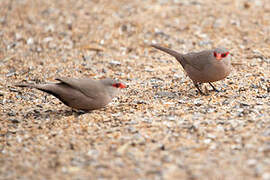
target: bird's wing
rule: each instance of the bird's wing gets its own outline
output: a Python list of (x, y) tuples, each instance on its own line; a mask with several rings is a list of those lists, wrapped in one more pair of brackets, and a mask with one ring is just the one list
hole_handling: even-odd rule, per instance
[(97, 97), (102, 90), (102, 85), (97, 81), (87, 78), (83, 78), (79, 79), (75, 78), (61, 77), (55, 79), (59, 81), (62, 83), (66, 84), (71, 87), (78, 90), (88, 97), (93, 98)]
[(211, 55), (212, 51), (210, 50), (205, 50), (207, 51), (203, 51), (194, 53), (189, 53), (184, 55), (183, 58), (186, 60), (187, 64), (188, 64), (194, 68), (200, 71), (202, 71), (206, 65), (210, 63), (211, 57)]

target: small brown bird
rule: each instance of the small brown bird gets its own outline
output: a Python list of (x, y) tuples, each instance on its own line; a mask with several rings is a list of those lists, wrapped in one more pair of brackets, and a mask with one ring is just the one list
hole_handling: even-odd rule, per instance
[(181, 54), (173, 50), (156, 45), (151, 45), (151, 46), (167, 53), (175, 57), (177, 60), (181, 65), (193, 82), (195, 86), (201, 94), (205, 94), (200, 90), (199, 85), (201, 83), (209, 83), (214, 90), (218, 91), (213, 85), (211, 82), (213, 82), (221, 80), (225, 78), (229, 75), (232, 70), (231, 62), (229, 52), (227, 49), (223, 48), (218, 48), (211, 50), (207, 50), (199, 52), (194, 52), (186, 54)]
[(45, 84), (18, 84), (15, 86), (22, 87), (26, 87), (35, 88), (53, 95), (61, 101), (66, 105), (73, 108), (80, 110), (84, 110), (86, 111), (98, 109), (103, 107), (107, 105), (114, 97), (118, 95), (119, 89), (127, 87), (123, 84), (109, 78), (100, 80), (94, 80), (86, 78), (77, 79), (73, 78), (62, 77), (55, 80), (61, 81), (57, 83)]

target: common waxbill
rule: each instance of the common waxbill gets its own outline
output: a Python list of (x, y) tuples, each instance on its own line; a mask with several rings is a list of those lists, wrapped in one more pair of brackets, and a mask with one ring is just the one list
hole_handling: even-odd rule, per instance
[(53, 95), (61, 101), (66, 105), (73, 108), (80, 110), (84, 110), (86, 111), (98, 109), (103, 107), (107, 105), (119, 92), (119, 88), (123, 88), (127, 87), (123, 84), (114, 80), (108, 78), (100, 80), (94, 80), (86, 78), (77, 79), (75, 78), (62, 77), (55, 79), (59, 81), (58, 83), (42, 84), (16, 84), (16, 86), (21, 87), (26, 87), (35, 88)]
[(201, 94), (205, 94), (200, 90), (199, 85), (201, 83), (209, 83), (214, 90), (219, 91), (210, 83), (216, 81), (221, 80), (228, 76), (232, 70), (232, 66), (231, 65), (229, 52), (227, 49), (223, 48), (218, 48), (211, 50), (207, 50), (199, 52), (193, 52), (186, 54), (182, 54), (170, 49), (156, 45), (151, 45), (151, 46), (167, 53), (175, 57), (177, 60), (181, 65), (193, 82), (195, 86)]

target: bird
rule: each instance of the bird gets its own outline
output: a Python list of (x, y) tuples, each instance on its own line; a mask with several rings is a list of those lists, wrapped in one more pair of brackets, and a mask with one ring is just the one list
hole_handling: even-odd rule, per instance
[(20, 87), (25, 87), (34, 88), (45, 92), (54, 96), (66, 105), (72, 108), (79, 110), (87, 111), (99, 109), (106, 106), (115, 97), (119, 94), (119, 90), (126, 87), (126, 85), (122, 83), (112, 79), (108, 78), (99, 80), (95, 80), (88, 78), (76, 78), (64, 77), (60, 77), (55, 79), (60, 82), (55, 83), (37, 84), (31, 84), (27, 83), (19, 84), (15, 84), (15, 86)]
[(203, 83), (209, 83), (213, 90), (219, 92), (219, 90), (215, 88), (212, 82), (218, 81), (224, 79), (229, 75), (232, 70), (231, 59), (229, 51), (226, 48), (220, 47), (214, 49), (201, 51), (202, 52), (194, 52), (183, 54), (177, 52), (171, 49), (159, 46), (155, 44), (151, 44), (151, 46), (173, 56), (181, 65), (189, 77), (193, 82), (199, 93), (206, 95), (200, 89), (199, 85)]

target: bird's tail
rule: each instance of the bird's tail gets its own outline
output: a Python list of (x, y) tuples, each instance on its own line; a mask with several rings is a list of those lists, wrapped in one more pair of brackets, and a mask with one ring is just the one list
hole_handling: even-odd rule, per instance
[(184, 67), (184, 66), (187, 62), (186, 63), (184, 57), (183, 59), (183, 54), (177, 52), (168, 48), (162, 47), (161, 46), (152, 44), (151, 46), (162, 51), (167, 53), (176, 58), (183, 67)]
[(161, 46), (152, 44), (151, 46), (155, 48), (165, 52), (175, 57), (176, 58), (182, 57), (182, 54), (168, 48), (162, 47)]
[(26, 83), (22, 83), (20, 84), (16, 84), (13, 86), (22, 87), (34, 88), (42, 91), (53, 95), (59, 99), (59, 97), (57, 93), (55, 93), (55, 89), (56, 85), (54, 84), (36, 84)]
[(18, 83), (20, 84), (16, 84), (13, 86), (20, 87), (26, 87), (33, 88), (37, 88), (37, 85), (33, 84), (25, 83)]
[(20, 84), (15, 84), (15, 86), (19, 87), (23, 87), (34, 88), (48, 93), (52, 94), (51, 90), (53, 89), (54, 85), (55, 84), (39, 84), (23, 83), (18, 83)]

